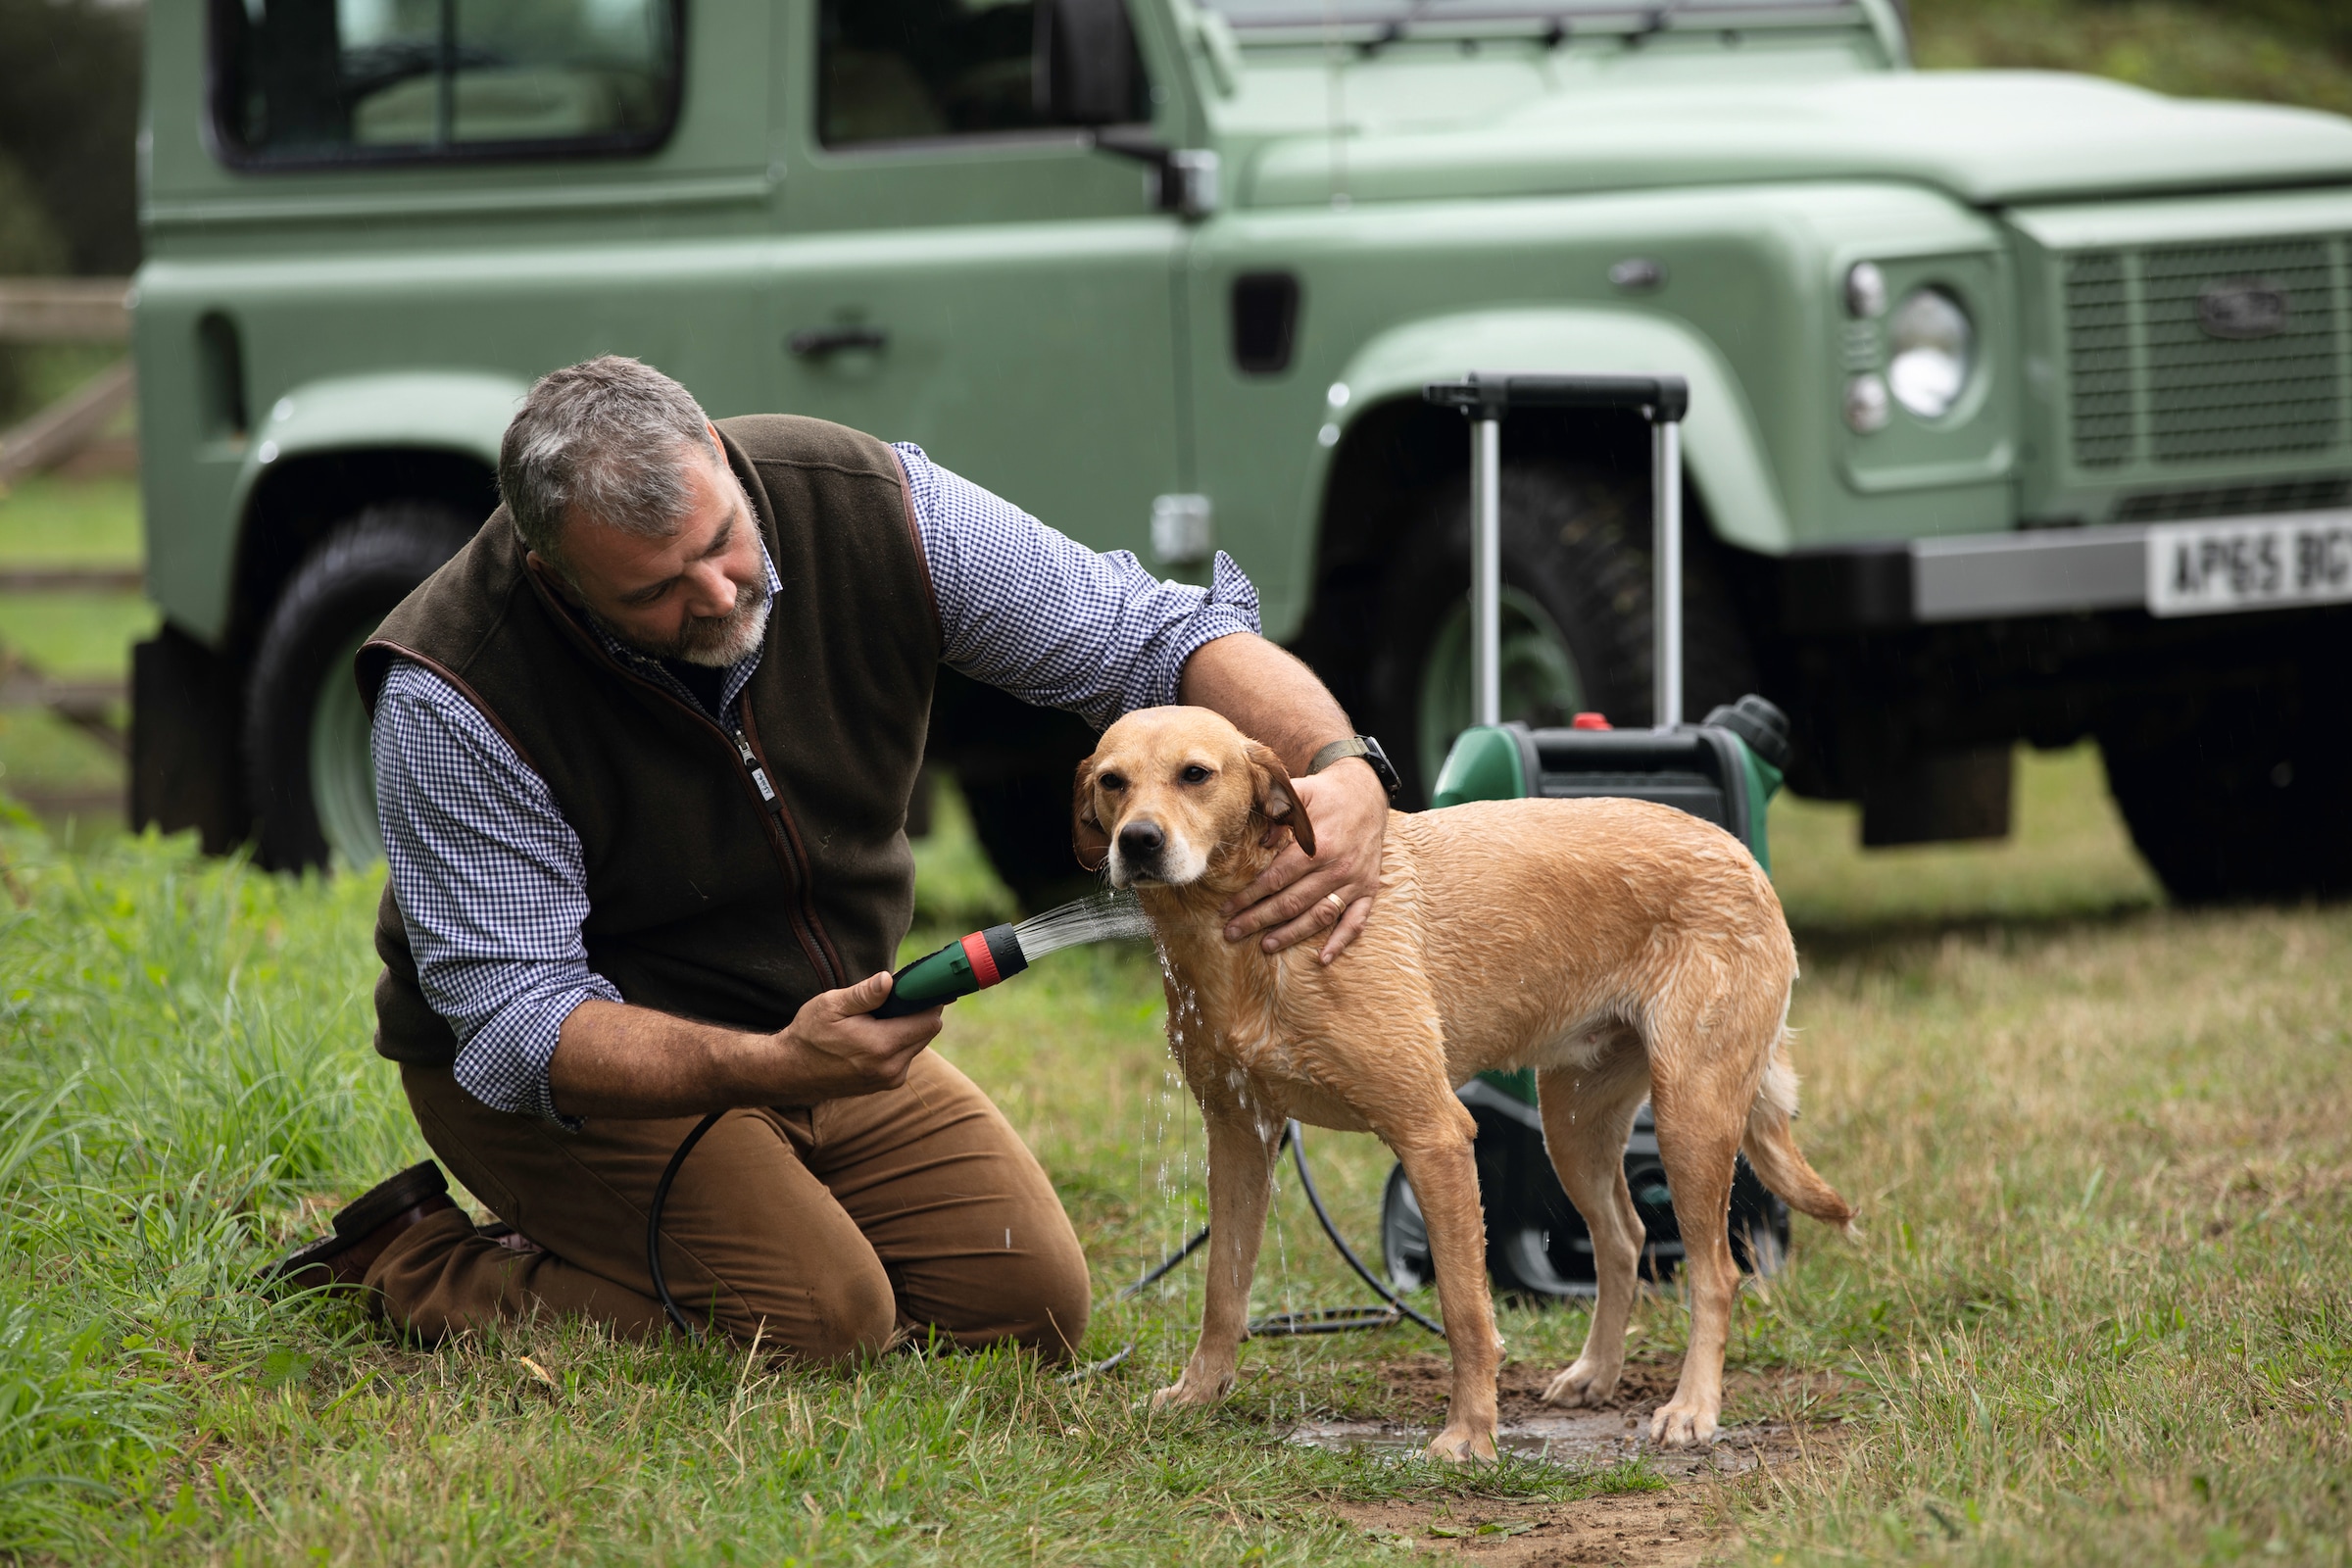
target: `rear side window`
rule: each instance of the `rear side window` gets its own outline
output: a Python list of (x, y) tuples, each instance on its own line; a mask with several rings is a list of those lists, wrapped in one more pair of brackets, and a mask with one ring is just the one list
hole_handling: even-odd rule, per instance
[(213, 0), (213, 110), (218, 145), (232, 163), (263, 166), (636, 152), (660, 145), (675, 121), (680, 89), (681, 0)]
[(1123, 0), (820, 0), (820, 139), (831, 146), (1142, 122), (1152, 119), (1150, 90)]

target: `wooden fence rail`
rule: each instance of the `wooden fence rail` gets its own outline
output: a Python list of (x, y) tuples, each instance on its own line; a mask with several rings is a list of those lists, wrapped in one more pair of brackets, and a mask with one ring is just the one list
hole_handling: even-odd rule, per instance
[[(0, 343), (127, 343), (129, 332), (128, 280), (121, 278), (0, 277)], [(96, 442), (135, 397), (135, 377), (128, 358), (108, 367), (48, 407), (0, 433), (0, 489), (26, 475), (56, 467)]]
[(80, 342), (127, 343), (129, 334), (128, 278), (16, 277), (0, 279), (0, 342), (36, 343)]

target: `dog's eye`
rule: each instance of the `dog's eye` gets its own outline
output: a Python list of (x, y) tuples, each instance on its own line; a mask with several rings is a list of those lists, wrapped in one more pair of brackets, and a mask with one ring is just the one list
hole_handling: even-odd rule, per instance
[(1180, 774), (1181, 782), (1192, 785), (1197, 785), (1206, 781), (1211, 775), (1211, 770), (1199, 764), (1194, 764), (1186, 767)]
[(1123, 777), (1114, 773), (1107, 773), (1099, 776), (1097, 782), (1099, 788), (1108, 792), (1119, 792), (1127, 786)]

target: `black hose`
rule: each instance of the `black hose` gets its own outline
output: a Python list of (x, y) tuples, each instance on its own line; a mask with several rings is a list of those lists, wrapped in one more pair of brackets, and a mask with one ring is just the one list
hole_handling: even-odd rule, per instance
[(1442, 1326), (1414, 1310), (1359, 1259), (1341, 1235), (1326, 1209), (1309, 1170), (1298, 1123), (1294, 1119), (1288, 1123), (1286, 1130), (1302, 1188), (1316, 1216), (1329, 1240), (1354, 1272), (1401, 1315), (1432, 1333), (1444, 1337)]
[(651, 1278), (657, 1295), (671, 1323), (690, 1340), (700, 1339), (700, 1333), (685, 1317), (673, 1299), (667, 1286), (659, 1252), (662, 1217), (669, 1190), (685, 1158), (725, 1112), (721, 1110), (709, 1113), (685, 1137), (672, 1155), (658, 1182), (649, 1205), (647, 1227), (647, 1259)]
[(1209, 1227), (1203, 1226), (1196, 1233), (1176, 1251), (1136, 1281), (1120, 1290), (1113, 1298), (1121, 1302), (1131, 1299), (1158, 1281), (1187, 1259), (1206, 1242), (1209, 1236)]
[[(1258, 1338), (1324, 1334), (1387, 1327), (1406, 1318), (1441, 1338), (1445, 1329), (1404, 1302), (1360, 1260), (1341, 1235), (1321, 1200), (1305, 1156), (1300, 1126), (1295, 1119), (1287, 1121), (1276, 1147), (1277, 1155), (1286, 1144), (1290, 1148), (1305, 1194), (1322, 1229), (1346, 1262), (1390, 1304), (1385, 1308), (1332, 1308), (1300, 1313), (1278, 1313), (1247, 1325), (1250, 1334)], [(1116, 1301), (1130, 1300), (1179, 1266), (1208, 1240), (1211, 1227), (1203, 1226), (1151, 1271), (1117, 1293)]]

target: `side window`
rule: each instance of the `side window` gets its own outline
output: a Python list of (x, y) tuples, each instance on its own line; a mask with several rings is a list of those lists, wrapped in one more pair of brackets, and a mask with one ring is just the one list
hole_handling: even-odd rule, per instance
[(215, 0), (213, 8), (213, 111), (219, 144), (231, 162), (260, 165), (643, 151), (664, 140), (678, 110), (681, 0)]
[(819, 132), (828, 146), (1149, 122), (1152, 96), (1123, 0), (821, 0)]

